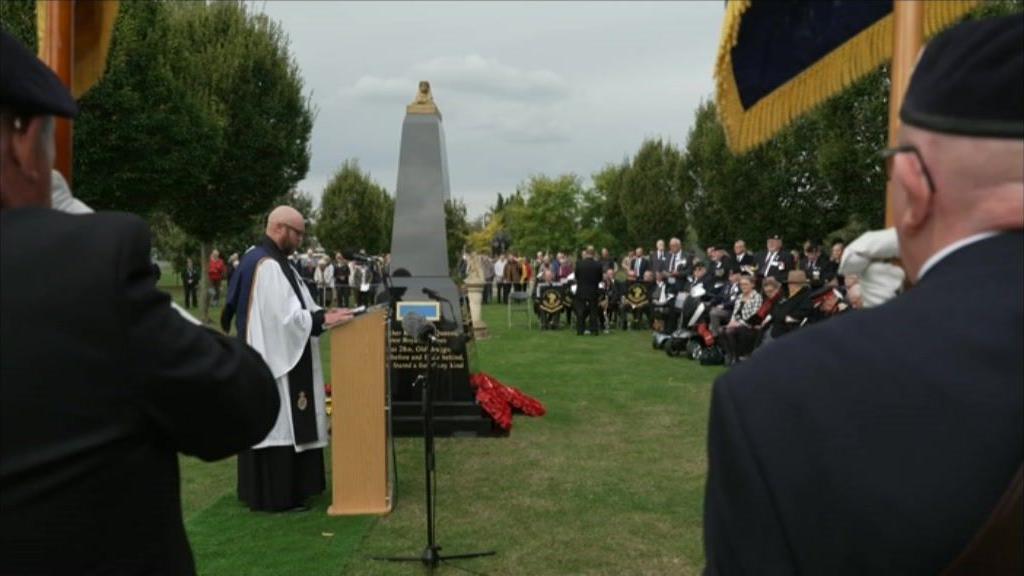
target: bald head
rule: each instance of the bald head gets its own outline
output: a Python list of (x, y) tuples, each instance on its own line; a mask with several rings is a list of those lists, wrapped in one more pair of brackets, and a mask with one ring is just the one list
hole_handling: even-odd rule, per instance
[(269, 215), (267, 222), (266, 233), (286, 255), (295, 251), (302, 243), (305, 233), (305, 223), (302, 215), (298, 210), (286, 205), (276, 207)]
[(893, 159), (892, 176), (893, 188), (893, 217), (900, 239), (901, 257), (909, 277), (916, 281), (920, 268), (928, 258), (953, 242), (981, 232), (1024, 229), (1024, 140), (1004, 138), (981, 138), (943, 134), (905, 125), (900, 128), (900, 143), (915, 147), (919, 154), (910, 152), (897, 154)]

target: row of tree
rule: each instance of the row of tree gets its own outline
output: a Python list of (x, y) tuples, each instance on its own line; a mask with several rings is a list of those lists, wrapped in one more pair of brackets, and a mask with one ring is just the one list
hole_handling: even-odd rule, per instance
[(501, 197), (476, 226), (468, 243), (475, 249), (486, 249), (497, 232), (507, 230), (515, 248), (524, 253), (539, 251), (576, 251), (588, 243), (620, 253), (638, 246), (648, 248), (658, 239), (677, 237), (692, 245), (730, 243), (738, 237), (758, 242), (772, 232), (795, 241), (846, 236), (883, 223), (885, 172), (876, 152), (886, 143), (887, 71), (880, 70), (835, 98), (758, 149), (738, 157), (726, 148), (724, 132), (712, 102), (703, 102), (696, 111), (693, 125), (682, 148), (662, 139), (645, 140), (633, 156), (592, 174), (589, 187), (576, 174), (530, 176), (509, 198)]

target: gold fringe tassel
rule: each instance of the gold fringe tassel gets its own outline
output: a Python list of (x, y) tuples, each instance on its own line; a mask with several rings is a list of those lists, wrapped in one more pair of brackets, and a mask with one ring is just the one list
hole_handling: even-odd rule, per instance
[[(795, 119), (866, 75), (891, 58), (893, 17), (891, 13), (864, 30), (764, 97), (748, 110), (743, 109), (734, 75), (731, 53), (737, 42), (743, 14), (749, 10), (752, 0), (731, 0), (726, 9), (715, 72), (717, 109), (730, 149), (736, 153), (745, 152), (766, 141)], [(944, 0), (924, 3), (924, 35), (926, 40), (963, 16), (978, 4), (980, 0)]]

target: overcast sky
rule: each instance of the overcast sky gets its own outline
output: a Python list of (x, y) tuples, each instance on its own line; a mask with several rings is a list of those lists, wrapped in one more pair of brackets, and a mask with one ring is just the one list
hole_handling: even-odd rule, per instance
[(471, 217), (481, 214), (501, 193), (507, 195), (532, 174), (575, 173), (584, 177), (635, 152), (645, 137), (662, 137), (682, 145), (699, 101), (713, 95), (712, 69), (725, 5), (719, 0), (700, 2), (322, 2), (267, 1), (261, 8), (283, 25), (318, 113), (313, 130), (311, 168), (300, 188), (319, 200), (323, 187), (345, 159), (353, 158), (393, 195), (397, 178), (401, 126), (406, 106), (414, 98), (419, 80), (429, 80), (444, 121), (452, 196), (465, 200)]

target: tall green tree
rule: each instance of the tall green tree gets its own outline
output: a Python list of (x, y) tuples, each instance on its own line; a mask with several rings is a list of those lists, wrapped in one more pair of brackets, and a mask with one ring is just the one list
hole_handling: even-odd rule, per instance
[(633, 159), (629, 169), (625, 174), (622, 185), (622, 195), (619, 200), (620, 208), (625, 217), (628, 240), (636, 246), (652, 246), (657, 239), (666, 239), (675, 236), (684, 237), (687, 227), (686, 200), (683, 188), (680, 183), (681, 164), (684, 160), (678, 149), (670, 143), (659, 139), (645, 141)]
[(182, 34), (172, 26), (169, 4), (156, 2), (126, 2), (121, 5), (115, 26), (105, 76), (80, 100), (81, 114), (74, 125), (74, 193), (93, 208), (130, 211), (145, 216), (163, 208), (165, 212), (184, 196), (191, 197), (204, 191), (223, 145), (222, 120), (215, 109), (190, 87), (197, 77), (214, 73), (199, 67), (188, 55), (191, 48)]
[(450, 199), (444, 202), (449, 270), (455, 275), (462, 251), (466, 247), (469, 233), (469, 225), (467, 217), (467, 209), (464, 202), (460, 199)]
[[(207, 265), (207, 255), (215, 240), (237, 236), (253, 226), (253, 218), (269, 211), (275, 199), (287, 193), (306, 175), (309, 163), (309, 140), (314, 114), (303, 91), (303, 83), (298, 67), (289, 52), (288, 40), (278, 24), (241, 1), (169, 3), (171, 27), (187, 49), (178, 53), (177, 72), (193, 93), (216, 115), (220, 127), (218, 145), (209, 149), (213, 158), (202, 187), (181, 189), (165, 197), (165, 209), (177, 225), (201, 242), (203, 266)], [(204, 316), (208, 316), (204, 302)]]
[(537, 251), (575, 251), (578, 246), (576, 232), (579, 219), (579, 200), (583, 193), (581, 180), (575, 174), (565, 174), (557, 177), (540, 175), (532, 177), (518, 189), (516, 194), (507, 200), (503, 212), (512, 241), (512, 246), (521, 254), (531, 254)]
[(583, 224), (588, 220), (587, 212), (591, 210), (600, 210), (600, 230), (606, 236), (603, 243), (600, 238), (586, 240), (580, 244), (594, 244), (599, 247), (607, 246), (613, 253), (618, 254), (629, 248), (627, 221), (622, 207), (623, 205), (625, 177), (630, 168), (628, 158), (617, 164), (608, 164), (601, 170), (591, 176), (593, 187), (592, 196), (585, 196), (582, 200), (581, 205)]
[(371, 254), (384, 253), (389, 247), (391, 221), (393, 217), (393, 202), (385, 189), (374, 182), (370, 175), (361, 170), (357, 161), (349, 159), (335, 173), (324, 190), (316, 229), (317, 237), (327, 250), (365, 250)]
[(209, 73), (189, 77), (192, 89), (206, 99), (220, 117), (222, 145), (210, 150), (216, 154), (203, 188), (180, 190), (169, 204), (168, 211), (180, 227), (207, 244), (218, 238), (240, 233), (250, 226), (252, 217), (270, 210), (275, 199), (287, 193), (309, 171), (309, 141), (313, 118), (298, 67), (289, 52), (288, 41), (280, 26), (263, 14), (252, 11), (246, 3), (233, 1), (210, 3), (172, 3), (172, 22), (191, 49), (189, 70), (196, 64)]

